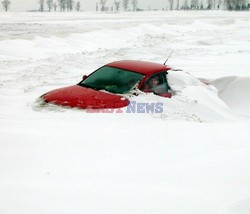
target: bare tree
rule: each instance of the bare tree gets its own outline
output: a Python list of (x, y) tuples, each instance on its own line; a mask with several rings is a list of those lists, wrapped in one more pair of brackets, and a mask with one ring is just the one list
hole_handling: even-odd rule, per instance
[(38, 1), (39, 5), (39, 11), (43, 12), (44, 10), (44, 8), (45, 0), (40, 0)]
[(3, 0), (2, 3), (3, 6), (5, 11), (7, 12), (9, 9), (11, 2), (8, 0)]
[(128, 10), (129, 0), (122, 0), (124, 10), (127, 11)]
[(116, 12), (117, 11), (119, 11), (120, 5), (120, 3), (122, 2), (118, 1), (115, 0), (114, 3)]
[(108, 0), (100, 0), (101, 7), (101, 11), (104, 11), (105, 9), (105, 5), (107, 1)]
[(55, 1), (53, 5), (54, 11), (57, 11), (57, 3)]
[(191, 9), (198, 9), (198, 0), (191, 0)]
[(179, 10), (180, 6), (180, 0), (177, 0), (176, 5), (176, 9)]
[(73, 10), (74, 2), (73, 0), (66, 0), (65, 5), (66, 3), (66, 7), (68, 11), (72, 11)]
[(241, 0), (224, 0), (223, 2), (224, 6), (224, 9), (232, 10), (236, 10)]
[(189, 4), (188, 0), (184, 0), (184, 7), (183, 5), (184, 10), (188, 10), (189, 8)]
[(220, 8), (222, 4), (222, 0), (218, 0), (217, 5), (217, 9), (221, 9)]
[(132, 0), (131, 4), (132, 2), (133, 11), (136, 11), (137, 10), (138, 0)]
[(65, 11), (66, 5), (66, 0), (58, 0), (58, 5), (60, 9), (61, 13), (63, 11)]
[(46, 0), (46, 3), (49, 10), (50, 13), (53, 6), (53, 0)]
[(239, 10), (244, 10), (246, 6), (247, 2), (247, 0), (236, 0), (236, 8), (234, 9)]
[(203, 4), (203, 0), (200, 0), (199, 3), (199, 9), (202, 10), (203, 10), (204, 5)]
[(169, 5), (169, 9), (172, 10), (173, 10), (174, 0), (168, 0)]
[(221, 0), (223, 1), (223, 5), (224, 9), (227, 9), (227, 0)]
[(80, 12), (78, 11), (80, 11), (81, 4), (79, 0), (76, 4), (76, 11)]
[(235, 9), (237, 4), (237, 0), (236, 1), (234, 0), (228, 0), (227, 3), (227, 9), (232, 10), (234, 10)]
[(208, 10), (212, 9), (213, 4), (213, 0), (207, 0), (207, 8)]
[(96, 2), (96, 11), (100, 10), (99, 9), (98, 6), (98, 2)]

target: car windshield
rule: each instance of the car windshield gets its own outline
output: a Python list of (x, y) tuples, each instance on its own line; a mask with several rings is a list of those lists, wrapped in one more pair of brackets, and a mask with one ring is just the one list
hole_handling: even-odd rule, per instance
[(128, 92), (135, 87), (136, 84), (141, 81), (141, 80), (144, 76), (141, 74), (121, 69), (107, 66), (103, 66), (105, 67), (100, 68), (86, 79), (79, 83), (79, 85), (86, 87), (92, 88), (98, 90), (105, 90), (110, 92), (113, 93), (123, 94)]

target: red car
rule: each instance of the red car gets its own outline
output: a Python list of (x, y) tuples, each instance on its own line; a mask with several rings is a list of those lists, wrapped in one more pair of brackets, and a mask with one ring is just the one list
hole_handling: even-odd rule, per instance
[(83, 76), (83, 80), (76, 85), (62, 88), (51, 91), (41, 96), (44, 101), (50, 103), (63, 106), (75, 107), (84, 109), (88, 108), (92, 109), (119, 108), (127, 106), (130, 102), (127, 97), (127, 94), (136, 95), (135, 90), (138, 89), (145, 92), (150, 92), (165, 97), (169, 98), (173, 95), (169, 91), (170, 88), (167, 81), (167, 71), (171, 69), (170, 67), (161, 64), (142, 61), (125, 60), (123, 61), (118, 61), (110, 63), (96, 70), (88, 76)]

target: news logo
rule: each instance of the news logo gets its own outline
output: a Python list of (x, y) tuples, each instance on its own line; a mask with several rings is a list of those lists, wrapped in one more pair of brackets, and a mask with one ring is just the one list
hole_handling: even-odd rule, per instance
[(162, 113), (163, 111), (163, 105), (165, 105), (161, 102), (150, 102), (152, 103), (144, 102), (139, 102), (133, 101), (129, 103), (129, 105), (123, 108), (110, 108), (96, 109), (92, 109), (90, 105), (90, 107), (86, 109), (86, 113), (124, 113), (133, 114), (137, 113), (141, 114), (148, 113)]

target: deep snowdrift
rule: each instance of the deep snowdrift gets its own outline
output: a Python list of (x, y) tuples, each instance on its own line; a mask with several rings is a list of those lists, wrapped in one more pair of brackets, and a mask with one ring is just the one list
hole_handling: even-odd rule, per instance
[(243, 114), (247, 114), (250, 115), (250, 77), (242, 77), (233, 76), (229, 77), (223, 77), (215, 80), (211, 82), (218, 90), (219, 92), (219, 96), (228, 106), (234, 110)]
[(183, 97), (191, 103), (193, 108), (193, 115), (199, 115), (200, 118), (205, 118), (208, 120), (221, 118), (228, 119), (233, 116), (230, 113), (229, 109), (221, 99), (219, 99), (217, 89), (211, 85), (207, 85), (203, 83), (196, 78), (189, 74), (181, 71), (174, 71), (168, 73), (168, 79), (170, 86), (174, 92), (175, 96), (179, 97)]

